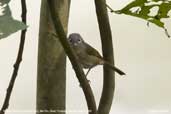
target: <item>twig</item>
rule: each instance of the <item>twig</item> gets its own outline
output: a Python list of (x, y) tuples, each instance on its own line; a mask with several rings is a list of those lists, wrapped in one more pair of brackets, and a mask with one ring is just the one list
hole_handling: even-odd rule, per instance
[(75, 54), (71, 48), (67, 40), (67, 37), (64, 30), (59, 17), (58, 12), (55, 12), (55, 6), (53, 2), (55, 1), (53, 0), (49, 0), (48, 1), (47, 0), (49, 7), (52, 20), (54, 25), (55, 31), (58, 35), (59, 40), (61, 43), (64, 49), (64, 50), (68, 56), (70, 60), (75, 71), (77, 77), (80, 83), (84, 93), (87, 103), (89, 111), (89, 114), (97, 114), (96, 104), (95, 101), (93, 93), (87, 79), (86, 78), (86, 77), (81, 67), (76, 58)]
[(111, 12), (115, 12), (107, 3), (106, 6), (110, 11)]
[[(22, 29), (20, 42), (19, 49), (16, 61), (13, 67), (14, 67), (13, 73), (9, 84), (7, 90), (7, 91), (3, 105), (0, 111), (0, 114), (5, 114), (6, 109), (8, 109), (9, 105), (9, 103), (11, 95), (15, 81), (15, 80), (17, 76), (20, 64), (22, 60), (22, 57), (24, 48), (25, 40), (26, 30), (27, 29), (23, 30)], [(22, 16), (21, 14), (22, 20), (22, 22), (26, 24), (26, 13), (27, 11), (26, 4), (25, 0), (21, 0), (22, 12)]]
[(164, 28), (166, 36), (169, 38), (171, 37), (166, 28)]
[(105, 3), (106, 6), (110, 11), (112, 13), (120, 14), (120, 11), (118, 10), (113, 10), (109, 5)]

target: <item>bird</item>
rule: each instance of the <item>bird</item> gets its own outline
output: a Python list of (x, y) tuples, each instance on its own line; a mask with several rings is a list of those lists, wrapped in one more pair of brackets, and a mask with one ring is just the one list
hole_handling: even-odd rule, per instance
[(97, 50), (83, 40), (82, 36), (78, 33), (71, 33), (68, 38), (68, 41), (71, 47), (74, 51), (76, 55), (77, 59), (80, 64), (82, 68), (87, 69), (89, 70), (87, 71), (86, 76), (87, 76), (91, 69), (96, 66), (99, 65), (104, 65), (110, 68), (116, 72), (120, 75), (125, 75), (125, 73), (121, 70), (113, 65), (107, 61), (103, 59), (103, 58)]

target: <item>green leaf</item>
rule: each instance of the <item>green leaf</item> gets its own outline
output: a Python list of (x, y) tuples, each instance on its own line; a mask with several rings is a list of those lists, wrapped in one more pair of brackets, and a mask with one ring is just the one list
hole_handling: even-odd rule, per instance
[[(160, 27), (164, 28), (164, 23), (160, 20), (163, 18), (168, 18), (170, 17), (168, 13), (169, 13), (170, 10), (171, 12), (171, 0), (136, 0), (130, 3), (122, 9), (117, 11), (120, 14), (124, 14), (137, 17), (147, 20), (147, 21), (155, 24)], [(155, 7), (159, 8), (158, 9), (157, 13), (155, 14), (157, 15), (150, 15), (150, 10)], [(130, 10), (134, 8), (137, 8), (137, 10), (131, 11), (133, 10)]]
[(0, 0), (0, 39), (4, 38), (12, 34), (13, 33), (14, 33), (20, 30), (26, 29), (27, 27), (25, 24), (17, 20), (13, 19), (10, 9), (8, 4), (10, 0)]
[[(114, 11), (112, 10), (110, 11), (118, 14), (124, 14), (140, 18), (152, 23), (160, 27), (165, 29), (165, 32), (167, 32), (166, 28), (164, 26), (164, 22), (162, 22), (162, 19), (167, 18), (169, 18), (171, 15), (168, 14), (171, 13), (171, 0), (136, 0), (130, 3), (120, 10)], [(153, 11), (150, 10), (154, 9), (156, 9), (152, 12), (156, 11), (156, 12), (155, 16), (154, 13), (152, 16), (151, 12)], [(108, 5), (109, 9), (112, 9), (109, 7)], [(168, 37), (170, 37), (169, 34)]]

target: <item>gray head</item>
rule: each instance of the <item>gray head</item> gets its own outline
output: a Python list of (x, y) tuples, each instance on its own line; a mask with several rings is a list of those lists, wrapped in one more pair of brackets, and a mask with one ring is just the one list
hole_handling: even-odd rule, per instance
[(69, 36), (68, 40), (70, 44), (74, 46), (78, 46), (84, 42), (80, 34), (78, 33), (71, 33)]

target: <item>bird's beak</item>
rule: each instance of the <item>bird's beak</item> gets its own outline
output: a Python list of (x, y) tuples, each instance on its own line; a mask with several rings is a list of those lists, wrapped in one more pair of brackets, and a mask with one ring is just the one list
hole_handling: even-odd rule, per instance
[(77, 46), (77, 43), (74, 43), (74, 46)]

